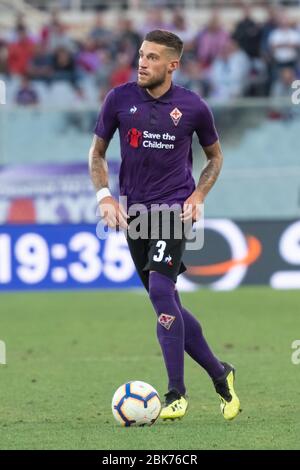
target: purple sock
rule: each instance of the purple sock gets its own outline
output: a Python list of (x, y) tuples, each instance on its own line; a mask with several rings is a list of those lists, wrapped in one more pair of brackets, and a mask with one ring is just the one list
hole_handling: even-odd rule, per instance
[(184, 383), (184, 324), (180, 310), (175, 299), (175, 283), (167, 277), (157, 272), (151, 272), (149, 276), (149, 296), (158, 317), (157, 328), (157, 335), (163, 354), (169, 380), (168, 389), (176, 389), (179, 393), (184, 395), (186, 391)]
[(224, 372), (224, 368), (220, 361), (215, 357), (208, 345), (203, 335), (202, 329), (200, 324), (195, 317), (182, 306), (180, 300), (177, 290), (175, 290), (175, 299), (180, 310), (183, 319), (185, 332), (185, 343), (184, 347), (186, 352), (200, 365), (205, 369), (212, 379), (218, 379)]

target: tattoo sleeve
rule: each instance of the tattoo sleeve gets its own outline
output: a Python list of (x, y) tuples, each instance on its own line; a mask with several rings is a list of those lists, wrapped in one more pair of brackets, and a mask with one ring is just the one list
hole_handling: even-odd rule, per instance
[(105, 155), (108, 145), (104, 140), (96, 136), (94, 136), (92, 144), (89, 153), (89, 170), (92, 182), (96, 191), (100, 190), (104, 187), (108, 187), (109, 183), (108, 167)]
[(217, 142), (209, 147), (205, 147), (204, 150), (208, 161), (200, 176), (199, 181), (197, 185), (197, 188), (203, 195), (205, 197), (212, 187), (217, 179), (220, 172), (222, 166), (223, 158), (222, 151), (219, 142)]

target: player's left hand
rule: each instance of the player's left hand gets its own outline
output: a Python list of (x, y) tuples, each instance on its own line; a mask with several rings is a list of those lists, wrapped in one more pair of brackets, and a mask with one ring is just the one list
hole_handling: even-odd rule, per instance
[(199, 220), (201, 216), (201, 205), (203, 204), (204, 200), (203, 194), (198, 190), (196, 189), (189, 197), (184, 203), (183, 207), (183, 211), (180, 215), (182, 222), (186, 222), (191, 220), (193, 222)]

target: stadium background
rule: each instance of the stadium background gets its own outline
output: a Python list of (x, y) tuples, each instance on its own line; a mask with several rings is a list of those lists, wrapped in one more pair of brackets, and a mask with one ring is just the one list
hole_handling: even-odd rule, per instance
[[(0, 304), (0, 340), (5, 341), (7, 358), (0, 367), (5, 391), (0, 448), (299, 448), (296, 391), (300, 371), (291, 360), (293, 341), (299, 337), (300, 239), (299, 135), (300, 127), (300, 105), (297, 100), (297, 81), (300, 77), (300, 7), (298, 1), (253, 2), (188, 0), (126, 1), (75, 0), (47, 1), (0, 1), (0, 81), (5, 93), (0, 106)], [(109, 402), (114, 390), (124, 381), (134, 378), (148, 381), (164, 392), (164, 373), (154, 333), (154, 319), (149, 302), (141, 289), (122, 234), (111, 232), (105, 241), (98, 240), (95, 196), (87, 173), (87, 156), (96, 117), (106, 92), (112, 87), (135, 78), (137, 49), (145, 32), (157, 28), (169, 29), (180, 35), (185, 43), (184, 61), (174, 81), (203, 95), (212, 105), (225, 156), (223, 171), (205, 205), (205, 250), (186, 253), (187, 272), (178, 283), (185, 300), (201, 319), (218, 353), (241, 367), (242, 401), (252, 398), (240, 422), (225, 437), (207, 380), (199, 381), (197, 368), (188, 361), (191, 395), (197, 396), (200, 383), (200, 399), (188, 419), (177, 428), (176, 438), (170, 446), (167, 429), (158, 425), (150, 431), (118, 436), (110, 415)], [(118, 196), (119, 147), (117, 135), (109, 147), (108, 155), (112, 192)], [(204, 159), (195, 141), (194, 172), (197, 179), (204, 164)], [(261, 404), (266, 414), (264, 419), (260, 417)], [(278, 373), (284, 385), (278, 387)]]

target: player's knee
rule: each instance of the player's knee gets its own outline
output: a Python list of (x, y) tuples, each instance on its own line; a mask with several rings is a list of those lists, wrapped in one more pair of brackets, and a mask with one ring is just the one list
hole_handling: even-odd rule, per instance
[(154, 303), (162, 297), (168, 296), (172, 298), (175, 296), (175, 283), (171, 279), (164, 275), (155, 271), (151, 271), (149, 277), (149, 294), (150, 300)]

